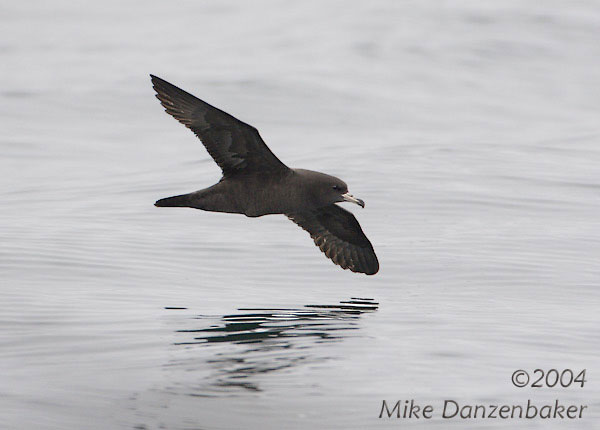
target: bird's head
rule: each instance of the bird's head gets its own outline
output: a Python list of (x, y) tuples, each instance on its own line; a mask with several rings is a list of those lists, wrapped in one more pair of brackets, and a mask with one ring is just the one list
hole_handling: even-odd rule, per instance
[(341, 202), (352, 202), (364, 208), (365, 206), (364, 201), (353, 196), (348, 191), (348, 187), (346, 183), (340, 179), (336, 177), (320, 173), (318, 175), (314, 175), (313, 178), (318, 184), (318, 200), (324, 205)]

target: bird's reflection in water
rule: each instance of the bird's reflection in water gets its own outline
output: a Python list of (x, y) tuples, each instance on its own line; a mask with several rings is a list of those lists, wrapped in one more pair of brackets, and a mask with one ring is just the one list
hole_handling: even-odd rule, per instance
[[(378, 303), (368, 298), (352, 298), (335, 305), (306, 305), (302, 308), (292, 309), (241, 308), (239, 313), (217, 317), (211, 316), (200, 316), (195, 319), (205, 323), (210, 322), (209, 327), (176, 330), (187, 338), (175, 343), (188, 349), (199, 348), (213, 348), (209, 358), (203, 360), (205, 369), (207, 362), (211, 369), (206, 381), (195, 387), (196, 395), (207, 395), (211, 392), (240, 388), (256, 391), (261, 391), (257, 381), (261, 375), (307, 363), (314, 363), (331, 358), (323, 348), (318, 348), (319, 344), (337, 341), (356, 334), (358, 327), (357, 321), (362, 314), (377, 311)], [(195, 359), (197, 366), (199, 358), (196, 354)], [(187, 366), (192, 365), (187, 359)]]

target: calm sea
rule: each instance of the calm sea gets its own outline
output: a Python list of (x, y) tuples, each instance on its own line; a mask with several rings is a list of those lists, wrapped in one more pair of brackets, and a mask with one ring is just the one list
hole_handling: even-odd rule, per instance
[[(85, 2), (32, 0), (0, 3), (0, 177), (0, 426), (4, 429), (202, 429), (537, 428), (542, 429), (600, 428), (600, 291), (600, 79), (599, 2), (358, 1), (275, 1)], [(258, 128), (271, 149), (288, 165), (326, 172), (344, 178), (354, 195), (366, 200), (365, 210), (349, 204), (378, 253), (381, 272), (370, 278), (341, 270), (326, 260), (304, 232), (281, 215), (258, 218), (152, 206), (157, 199), (210, 186), (220, 178), (219, 170), (195, 136), (163, 112), (151, 88), (148, 73), (155, 73)], [(582, 420), (443, 420), (438, 414), (445, 398), (464, 404), (564, 403), (589, 405)], [(588, 369), (584, 388), (515, 388), (510, 379), (515, 369)], [(436, 407), (432, 421), (378, 418), (383, 401), (411, 400)]]

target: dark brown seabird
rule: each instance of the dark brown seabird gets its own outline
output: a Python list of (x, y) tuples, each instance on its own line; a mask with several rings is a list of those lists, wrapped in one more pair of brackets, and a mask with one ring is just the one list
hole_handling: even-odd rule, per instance
[(338, 178), (315, 171), (289, 168), (272, 153), (260, 136), (257, 129), (210, 105), (164, 80), (150, 74), (158, 99), (169, 114), (195, 133), (222, 171), (223, 176), (219, 182), (211, 187), (190, 193), (158, 200), (155, 205), (159, 207), (188, 207), (209, 211), (244, 214), (249, 217), (257, 217), (269, 214), (283, 214), (309, 233), (314, 242), (328, 258), (344, 269), (372, 275), (378, 272), (379, 264), (373, 248), (353, 214), (335, 204), (344, 201), (355, 203), (364, 208), (364, 202), (348, 193), (347, 184)]

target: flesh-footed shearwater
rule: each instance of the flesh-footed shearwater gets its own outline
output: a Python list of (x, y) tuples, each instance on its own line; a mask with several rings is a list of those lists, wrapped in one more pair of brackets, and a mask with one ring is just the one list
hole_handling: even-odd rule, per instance
[(156, 94), (166, 112), (188, 128), (201, 140), (208, 152), (221, 169), (223, 176), (217, 184), (199, 191), (158, 200), (155, 205), (159, 207), (189, 207), (208, 211), (243, 214), (249, 217), (257, 217), (269, 214), (284, 214), (308, 233), (323, 253), (336, 264), (351, 271), (372, 275), (378, 272), (379, 264), (373, 248), (353, 214), (338, 206), (338, 202), (352, 202), (364, 208), (364, 202), (348, 193), (347, 183), (335, 177), (314, 171), (289, 168), (274, 155), (261, 138), (257, 129), (216, 108), (160, 78), (150, 74)]

